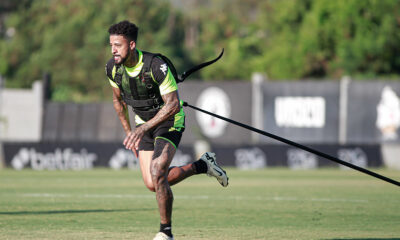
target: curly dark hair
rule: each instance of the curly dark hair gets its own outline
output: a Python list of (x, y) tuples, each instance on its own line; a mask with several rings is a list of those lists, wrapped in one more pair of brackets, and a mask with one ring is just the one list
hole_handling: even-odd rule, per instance
[(138, 27), (134, 24), (126, 20), (125, 20), (118, 23), (112, 25), (108, 30), (109, 34), (112, 35), (121, 35), (125, 36), (128, 40), (136, 42), (137, 41), (138, 31)]

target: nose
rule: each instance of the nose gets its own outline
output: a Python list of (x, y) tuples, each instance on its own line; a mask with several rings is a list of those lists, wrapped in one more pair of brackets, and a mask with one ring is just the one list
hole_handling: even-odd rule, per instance
[(112, 46), (111, 49), (112, 50), (112, 54), (116, 54), (117, 52), (117, 48), (114, 46)]

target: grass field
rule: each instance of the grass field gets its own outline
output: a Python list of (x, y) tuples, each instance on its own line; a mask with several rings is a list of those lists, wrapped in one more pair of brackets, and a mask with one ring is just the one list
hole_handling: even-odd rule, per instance
[[(229, 168), (230, 184), (229, 188), (222, 188), (215, 179), (204, 176), (195, 176), (173, 187), (175, 197), (173, 217), (173, 231), (176, 239), (400, 239), (400, 188), (352, 170), (347, 171), (330, 169), (307, 171), (292, 171), (285, 169), (271, 169), (252, 171), (240, 171)], [(8, 170), (0, 170), (0, 239), (152, 239), (158, 230), (159, 219), (154, 195), (143, 186), (140, 171), (98, 169), (91, 171), (46, 171), (38, 172), (27, 170), (20, 171)], [(380, 174), (399, 180), (400, 171), (378, 170)]]

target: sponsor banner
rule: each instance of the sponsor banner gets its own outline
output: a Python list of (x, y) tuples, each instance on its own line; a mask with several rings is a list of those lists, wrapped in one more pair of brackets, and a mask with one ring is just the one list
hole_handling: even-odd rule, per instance
[[(306, 143), (311, 143), (336, 144), (338, 140), (339, 104), (339, 82), (335, 81), (329, 82), (305, 81), (299, 82), (263, 82), (263, 129), (273, 134), (287, 138), (297, 142)], [(261, 141), (265, 143), (276, 143), (275, 140), (262, 136)]]
[[(127, 150), (119, 143), (50, 143), (42, 142), (40, 143), (4, 143), (4, 151), (6, 162), (6, 166), (18, 170), (26, 168), (30, 168), (34, 170), (80, 170), (91, 169), (95, 167), (107, 167), (118, 170), (122, 168), (139, 169), (139, 162), (132, 152)], [(328, 160), (294, 147), (283, 145), (274, 145), (249, 145), (245, 146), (233, 145), (229, 146), (221, 145), (211, 145), (212, 150), (217, 154), (217, 160), (220, 165), (225, 166), (231, 166), (246, 170), (273, 167), (288, 167), (292, 169), (312, 169), (322, 167), (338, 167), (337, 163)], [(379, 145), (324, 145), (310, 145), (310, 147), (361, 167), (381, 167), (382, 163), (381, 150)], [(197, 160), (194, 156), (195, 152), (192, 146), (181, 146), (177, 151), (173, 160), (170, 166), (181, 166)]]
[[(132, 169), (139, 169), (139, 162), (132, 152), (125, 149), (121, 143), (69, 143), (42, 142), (38, 143), (3, 143), (6, 166), (19, 170), (26, 168), (30, 168), (34, 170), (82, 170), (91, 169), (94, 167), (109, 167), (113, 169), (129, 168)], [(183, 165), (193, 161), (193, 150), (189, 147), (179, 147), (171, 164), (172, 166)]]

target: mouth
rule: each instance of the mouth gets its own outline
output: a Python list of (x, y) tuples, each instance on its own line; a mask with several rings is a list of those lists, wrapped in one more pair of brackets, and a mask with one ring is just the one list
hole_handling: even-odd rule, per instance
[(120, 59), (121, 58), (120, 55), (114, 55), (114, 60), (116, 61)]

